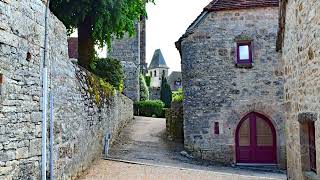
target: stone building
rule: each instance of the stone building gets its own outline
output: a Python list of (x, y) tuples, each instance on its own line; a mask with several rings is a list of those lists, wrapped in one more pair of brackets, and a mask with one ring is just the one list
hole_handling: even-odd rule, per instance
[(144, 17), (140, 23), (136, 23), (136, 34), (132, 37), (127, 36), (121, 39), (114, 40), (111, 45), (112, 47), (108, 55), (109, 56), (117, 59), (121, 61), (124, 69), (125, 75), (124, 86), (124, 94), (134, 101), (138, 101), (140, 98), (139, 75), (141, 73), (146, 73), (146, 61), (145, 54), (146, 50), (145, 27), (146, 29), (145, 23), (145, 19)]
[[(111, 50), (105, 54), (103, 52), (102, 56), (103, 58), (107, 57), (111, 57), (120, 60), (125, 74), (124, 83), (124, 94), (131, 99), (135, 101), (140, 99), (139, 77), (139, 73), (146, 74), (147, 69), (146, 56), (146, 19), (142, 18), (140, 22), (136, 24), (136, 34), (132, 37), (125, 36), (125, 37), (121, 39), (117, 39), (112, 42)], [(68, 37), (68, 54), (71, 59), (78, 59), (78, 37)], [(96, 50), (100, 50), (97, 47)]]
[(169, 84), (172, 91), (176, 91), (182, 88), (182, 73), (177, 71), (174, 71), (169, 75), (168, 80), (168, 84)]
[(184, 120), (185, 148), (196, 157), (228, 164), (261, 164), (276, 165), (281, 168), (285, 168), (286, 162), (284, 115), (284, 100), (282, 63), (280, 59), (280, 55), (276, 50), (276, 43), (278, 27), (279, 7), (278, 0), (259, 1), (255, 0), (213, 0), (203, 11), (187, 30), (185, 34), (175, 44), (181, 55), (182, 61), (182, 82), (185, 96), (184, 105)]
[(281, 5), (280, 28), (278, 42), (278, 47), (282, 52), (282, 56), (284, 63), (284, 76), (286, 80), (284, 85), (286, 112), (286, 129), (287, 153), (288, 179), (292, 180), (315, 179), (320, 179), (320, 124), (319, 120), (320, 116), (320, 78), (319, 80), (320, 64), (320, 1), (316, 0), (282, 0)]

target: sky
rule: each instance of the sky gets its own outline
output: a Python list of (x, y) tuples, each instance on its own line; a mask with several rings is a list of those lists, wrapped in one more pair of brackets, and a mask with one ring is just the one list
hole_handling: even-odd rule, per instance
[(167, 64), (170, 68), (170, 72), (175, 71), (181, 71), (181, 61), (179, 53), (174, 44), (185, 32), (189, 26), (196, 18), (202, 11), (205, 6), (209, 4), (211, 0), (156, 0), (156, 5), (149, 3), (147, 6), (148, 17), (146, 31), (146, 39), (147, 53), (146, 51), (147, 59), (147, 63), (150, 63), (155, 50), (160, 48), (162, 52)]

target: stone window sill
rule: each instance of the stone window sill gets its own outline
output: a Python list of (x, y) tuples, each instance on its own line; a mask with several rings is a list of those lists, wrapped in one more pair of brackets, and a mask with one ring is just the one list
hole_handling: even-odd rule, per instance
[(238, 68), (248, 68), (248, 69), (253, 67), (253, 64), (251, 63), (237, 63), (234, 65)]
[(315, 172), (311, 171), (304, 171), (303, 174), (306, 179), (307, 180), (319, 180), (320, 178)]

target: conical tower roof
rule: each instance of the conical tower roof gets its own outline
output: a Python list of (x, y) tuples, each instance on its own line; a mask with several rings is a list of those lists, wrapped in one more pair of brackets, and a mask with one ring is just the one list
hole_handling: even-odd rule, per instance
[(155, 50), (152, 60), (148, 69), (162, 68), (166, 68), (169, 69), (169, 68), (166, 63), (164, 58), (160, 49), (156, 49), (158, 50)]

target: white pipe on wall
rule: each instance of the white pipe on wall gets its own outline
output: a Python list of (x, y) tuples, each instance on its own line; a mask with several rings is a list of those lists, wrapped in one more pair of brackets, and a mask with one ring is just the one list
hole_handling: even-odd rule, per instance
[(42, 180), (46, 180), (46, 141), (47, 135), (46, 137), (47, 127), (47, 89), (47, 73), (48, 75), (47, 69), (45, 66), (43, 69), (43, 85), (42, 94), (43, 98), (42, 103), (42, 148), (41, 153), (42, 151), (41, 166), (41, 174)]
[(48, 31), (48, 20), (49, 6), (50, 0), (48, 0), (46, 5), (45, 16), (45, 29), (44, 48), (43, 56), (42, 73), (42, 107), (42, 144), (41, 151), (42, 155), (41, 162), (41, 178), (42, 180), (46, 180), (46, 153), (46, 142), (47, 134), (46, 136), (47, 130), (47, 109), (48, 81), (48, 70), (46, 66), (47, 52)]

